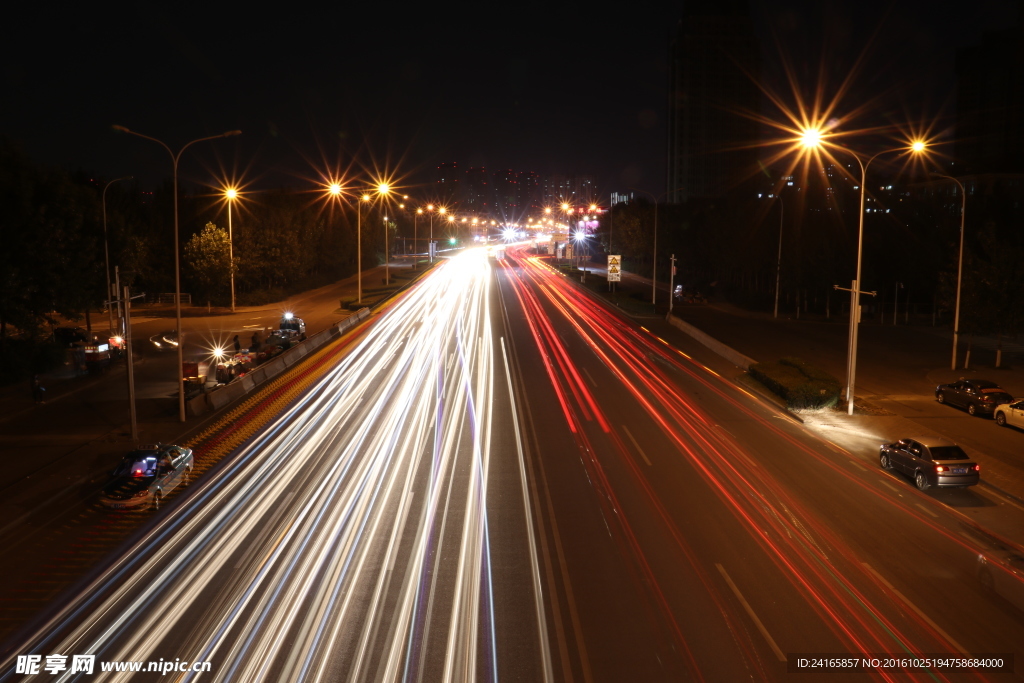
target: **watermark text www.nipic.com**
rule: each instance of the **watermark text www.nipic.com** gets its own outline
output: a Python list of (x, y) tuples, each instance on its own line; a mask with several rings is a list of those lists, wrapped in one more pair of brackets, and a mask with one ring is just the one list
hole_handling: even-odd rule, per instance
[(73, 655), (69, 657), (65, 655), (18, 655), (15, 673), (29, 675), (46, 673), (53, 674), (70, 673), (93, 674), (97, 672), (149, 672), (161, 674), (188, 672), (212, 672), (211, 662), (192, 662), (180, 659), (170, 660), (160, 659), (156, 661), (101, 661), (97, 664), (95, 655)]

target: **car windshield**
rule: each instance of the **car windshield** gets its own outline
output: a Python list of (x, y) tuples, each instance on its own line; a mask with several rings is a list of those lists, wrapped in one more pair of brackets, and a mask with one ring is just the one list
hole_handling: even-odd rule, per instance
[(936, 447), (931, 447), (930, 449), (933, 460), (964, 460), (968, 457), (964, 451), (958, 446), (940, 446)]
[(153, 454), (135, 454), (128, 456), (122, 461), (114, 472), (114, 476), (119, 477), (150, 477), (155, 476), (157, 465), (157, 457), (154, 452)]

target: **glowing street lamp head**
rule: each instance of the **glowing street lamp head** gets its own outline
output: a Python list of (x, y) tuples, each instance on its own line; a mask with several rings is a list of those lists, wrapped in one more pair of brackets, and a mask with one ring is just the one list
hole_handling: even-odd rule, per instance
[(377, 192), (382, 195), (388, 195), (391, 190), (389, 185), (385, 183), (380, 183), (377, 187)]
[(434, 205), (432, 204), (428, 204), (426, 208), (429, 211), (433, 211), (434, 209)]
[(230, 188), (225, 189), (224, 194), (226, 199), (231, 200), (235, 200), (238, 195), (238, 190), (232, 187), (228, 187)]
[(569, 205), (566, 203), (562, 203), (561, 205), (561, 209), (564, 211), (568, 211), (569, 209)]
[(371, 201), (372, 197), (368, 193), (364, 193), (361, 197), (361, 201), (367, 202)]
[(328, 184), (328, 191), (331, 195), (336, 196), (340, 196), (342, 193), (342, 187), (340, 183), (334, 183)]
[(546, 206), (544, 210), (545, 214), (550, 214), (551, 212), (551, 208)]
[(814, 148), (820, 146), (822, 141), (822, 131), (817, 128), (805, 128), (801, 134), (800, 139), (800, 144), (806, 148)]
[(926, 147), (926, 142), (919, 140), (912, 142), (911, 149), (913, 152), (918, 153), (924, 151)]
[(447, 208), (442, 206), (438, 208), (438, 213), (442, 215), (446, 214), (447, 212)]
[(421, 208), (418, 208), (416, 212), (418, 214), (422, 215), (424, 212), (425, 211)]
[(597, 206), (595, 204), (591, 204), (589, 208), (591, 212), (592, 211), (596, 211), (597, 210)]

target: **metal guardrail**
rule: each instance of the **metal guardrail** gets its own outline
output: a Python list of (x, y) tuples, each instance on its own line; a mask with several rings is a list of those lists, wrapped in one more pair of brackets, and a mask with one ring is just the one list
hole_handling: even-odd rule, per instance
[(229, 383), (195, 397), (188, 402), (188, 410), (191, 415), (198, 416), (210, 411), (220, 409), (276, 377), (309, 353), (341, 335), (369, 316), (370, 308), (363, 308), (352, 315), (311, 336), (304, 341)]

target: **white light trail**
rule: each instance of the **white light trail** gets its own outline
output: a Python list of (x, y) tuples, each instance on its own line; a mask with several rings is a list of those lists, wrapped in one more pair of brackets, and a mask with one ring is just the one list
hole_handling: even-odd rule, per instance
[[(515, 408), (495, 416), (495, 383), (508, 376), (504, 357), (497, 355), (489, 305), (493, 275), (484, 250), (466, 250), (408, 292), (370, 327), (362, 342), (238, 454), (237, 464), (209, 483), (186, 518), (168, 521), (178, 527), (173, 534), (149, 540), (157, 548), (132, 575), (118, 577), (111, 593), (87, 615), (73, 614), (78, 625), (54, 649), (111, 660), (149, 660), (155, 653), (216, 663), (201, 680), (380, 680), (441, 681), (497, 680), (499, 662), (490, 530), (487, 513), (488, 477), (494, 453), (493, 421), (516, 421)], [(524, 552), (529, 553), (538, 652), (537, 677), (551, 679), (551, 666), (528, 494), (522, 494), (528, 528), (521, 530)], [(522, 458), (521, 443), (501, 448), (502, 456)], [(98, 674), (99, 680), (119, 680), (118, 674)], [(181, 681), (200, 678), (188, 672)]]

